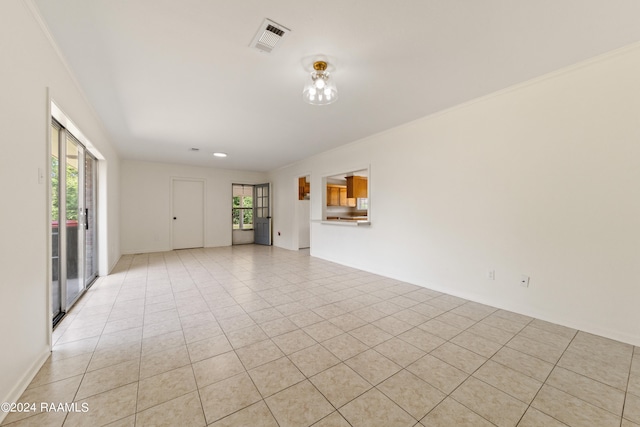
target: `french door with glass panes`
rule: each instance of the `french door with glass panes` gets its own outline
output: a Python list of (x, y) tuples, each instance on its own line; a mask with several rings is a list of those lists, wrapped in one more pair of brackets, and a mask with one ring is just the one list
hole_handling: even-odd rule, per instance
[(264, 245), (272, 245), (271, 220), (270, 197), (270, 186), (269, 182), (264, 184), (259, 184), (254, 186), (254, 213), (253, 217), (254, 227), (254, 243)]
[(96, 203), (96, 160), (72, 134), (52, 119), (51, 132), (51, 239), (52, 269), (51, 302), (54, 326), (97, 276)]

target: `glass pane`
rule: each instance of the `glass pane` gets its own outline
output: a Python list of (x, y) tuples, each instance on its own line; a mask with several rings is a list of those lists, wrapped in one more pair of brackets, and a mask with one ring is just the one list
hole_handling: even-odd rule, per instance
[(66, 234), (66, 259), (67, 275), (66, 279), (67, 285), (67, 305), (73, 302), (80, 293), (84, 286), (84, 281), (81, 272), (81, 263), (82, 257), (80, 251), (83, 234), (81, 230), (83, 224), (80, 222), (79, 211), (81, 205), (80, 178), (80, 167), (79, 160), (82, 154), (81, 149), (73, 140), (67, 138), (66, 171), (66, 216), (65, 220)]
[(240, 209), (233, 209), (232, 212), (232, 228), (235, 229), (239, 229), (240, 227)]
[(97, 251), (96, 219), (95, 214), (96, 210), (95, 193), (95, 183), (96, 159), (87, 154), (85, 164), (85, 190), (84, 194), (85, 202), (85, 209), (86, 215), (84, 219), (86, 223), (85, 232), (85, 286), (89, 284), (97, 275), (97, 262), (96, 255)]
[(62, 310), (61, 304), (60, 271), (60, 265), (59, 252), (60, 248), (59, 241), (59, 130), (56, 126), (52, 126), (51, 131), (51, 212), (52, 274), (51, 298), (53, 318), (59, 315)]
[(258, 198), (262, 197), (262, 187), (257, 187), (257, 192), (256, 197)]
[(238, 184), (232, 184), (232, 203), (233, 213), (232, 217), (233, 229), (248, 230), (253, 229), (254, 185)]
[(251, 209), (244, 209), (243, 216), (243, 229), (253, 229), (253, 210)]

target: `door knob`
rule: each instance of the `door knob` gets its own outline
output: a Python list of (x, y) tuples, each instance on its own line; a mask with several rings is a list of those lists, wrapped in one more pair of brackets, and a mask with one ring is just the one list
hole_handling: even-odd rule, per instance
[(173, 217), (173, 220), (176, 220), (177, 218), (178, 217)]

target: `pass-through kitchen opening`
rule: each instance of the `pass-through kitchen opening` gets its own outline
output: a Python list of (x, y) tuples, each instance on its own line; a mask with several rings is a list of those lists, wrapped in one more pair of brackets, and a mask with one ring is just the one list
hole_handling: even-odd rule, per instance
[(329, 221), (358, 222), (369, 222), (369, 171), (364, 169), (345, 173), (328, 176), (325, 179), (326, 196), (324, 208), (324, 220)]

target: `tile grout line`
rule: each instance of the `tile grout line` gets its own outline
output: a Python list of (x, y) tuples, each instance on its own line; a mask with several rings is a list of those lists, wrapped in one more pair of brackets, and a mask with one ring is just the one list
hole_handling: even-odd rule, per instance
[[(138, 362), (138, 377), (136, 393), (136, 402), (133, 415), (134, 419), (134, 426), (138, 419), (138, 410), (140, 394), (140, 385), (141, 381), (152, 377), (142, 378), (141, 379), (142, 371), (143, 345), (144, 341), (145, 324), (145, 320), (147, 312), (147, 304), (148, 290), (149, 280), (148, 276), (149, 272), (149, 256), (147, 256), (145, 265), (146, 269), (145, 280), (144, 302), (142, 306), (142, 327), (140, 341), (140, 346)], [(144, 409), (150, 409), (152, 407)]]
[(622, 406), (620, 426), (622, 426), (623, 423), (625, 419), (624, 415), (626, 406), (627, 399), (629, 394), (629, 385), (631, 380), (631, 376), (632, 374), (631, 369), (633, 365), (635, 352), (635, 345), (631, 354), (631, 360), (629, 364), (629, 373), (627, 377), (627, 383), (625, 388), (624, 397), (623, 403)]
[[(105, 332), (106, 327), (109, 318), (115, 307), (115, 304), (117, 300), (117, 295), (119, 295), (123, 288), (125, 283), (128, 272), (131, 266), (131, 261), (127, 267), (127, 272), (123, 277), (122, 282), (119, 283), (119, 287), (118, 292), (115, 298), (108, 315), (97, 342), (90, 359), (86, 366), (85, 371), (74, 396), (73, 402), (76, 402), (76, 398), (81, 388), (92, 360), (98, 350), (98, 346), (100, 343)], [(107, 392), (114, 389), (109, 389), (91, 396), (87, 396), (81, 400), (85, 400), (98, 395), (102, 393)], [(63, 426), (67, 421), (70, 413), (67, 413), (63, 422)], [(81, 310), (86, 309), (86, 305), (81, 306)], [(81, 297), (83, 298), (87, 296), (87, 292)], [(114, 365), (111, 365), (104, 368), (108, 368)], [(136, 399), (136, 405), (137, 403), (137, 397)], [(117, 419), (112, 421), (118, 421)]]
[[(241, 408), (236, 411), (226, 415), (218, 420), (213, 421), (213, 422), (217, 422), (228, 417), (261, 401), (262, 401), (269, 411), (271, 415), (278, 425), (279, 425), (279, 423), (272, 412), (270, 407), (267, 405), (266, 400), (262, 394), (257, 387), (257, 386), (243, 362), (240, 358), (235, 350), (237, 350), (231, 344), (227, 335), (225, 334), (227, 334), (221, 326), (221, 329), (222, 333), (226, 340), (230, 343), (232, 350), (242, 365), (244, 369), (244, 373), (248, 376), (253, 385), (256, 389), (261, 397), (261, 399), (257, 402), (255, 402), (245, 407)], [(193, 368), (193, 362), (191, 362), (190, 367), (191, 365), (193, 376), (194, 374), (194, 379), (196, 382), (196, 390), (198, 393), (199, 398), (202, 411), (205, 418), (205, 423), (207, 424), (206, 414), (200, 393), (200, 387), (198, 386), (196, 377), (195, 372)], [(201, 296), (204, 298), (200, 289), (196, 284), (196, 287), (198, 290)], [(219, 327), (220, 326), (216, 317), (213, 313), (212, 313), (217, 322)], [(229, 296), (235, 300), (230, 294)], [(224, 381), (225, 380), (221, 380), (217, 382)], [(207, 303), (210, 312), (210, 308)], [(245, 310), (245, 314), (249, 315), (247, 314)], [(244, 312), (244, 307), (243, 310)]]
[[(200, 388), (197, 383), (197, 379), (192, 360), (188, 348), (188, 344), (184, 336), (184, 329), (178, 312), (179, 319), (182, 333), (185, 344), (185, 348), (187, 349), (187, 354), (189, 358), (189, 364), (193, 377), (197, 395), (200, 403), (200, 407), (205, 424), (208, 425), (206, 414), (204, 406), (200, 392)], [(173, 290), (173, 286), (171, 286), (171, 280), (169, 277), (171, 291), (175, 302), (175, 293)], [(167, 257), (163, 256), (164, 263), (166, 269), (166, 258)], [(177, 310), (177, 303), (176, 305), (176, 312)], [(179, 255), (177, 259), (180, 259)], [(168, 267), (167, 272), (168, 274)]]
[[(577, 336), (579, 334), (577, 330), (574, 335), (566, 347), (551, 369), (540, 387), (529, 404), (525, 413), (531, 408), (532, 408), (564, 424), (561, 420), (559, 420), (555, 417), (539, 409), (532, 406), (533, 403), (537, 397), (544, 386), (547, 385), (551, 388), (553, 386), (546, 384), (549, 378), (557, 366), (558, 363), (569, 348)], [(523, 415), (518, 423), (519, 424), (524, 416), (524, 413)]]
[[(459, 404), (463, 406), (478, 416), (490, 423), (495, 425), (496, 424), (489, 420), (488, 419), (463, 403), (459, 401), (452, 396), (454, 392), (464, 384), (465, 384), (468, 379), (472, 377), (475, 372), (476, 372), (490, 360), (491, 360), (493, 356), (499, 351), (504, 348), (505, 348), (508, 343), (513, 337), (503, 345), (502, 343), (500, 349), (495, 352), (492, 356), (488, 358), (479, 366), (475, 369), (473, 373), (468, 374), (466, 371), (461, 371), (468, 375), (465, 379), (452, 390), (448, 393), (443, 401), (449, 398), (453, 399), (455, 401)], [(430, 355), (433, 351), (447, 343), (450, 343), (452, 339), (453, 339), (469, 329), (471, 327), (480, 322), (484, 318), (463, 330), (435, 348), (430, 352), (426, 354)], [(474, 377), (477, 380), (481, 381), (489, 386), (510, 396), (514, 397), (504, 391), (497, 388), (492, 385), (485, 382), (478, 378)], [(459, 370), (460, 369), (450, 364), (450, 363), (432, 355), (432, 356), (437, 358), (443, 362), (448, 364)], [(432, 411), (436, 409), (442, 401), (424, 416), (427, 417)], [(532, 322), (532, 318), (525, 326)], [(486, 318), (492, 314), (490, 314), (484, 317)], [(466, 349), (470, 352), (472, 350)], [(436, 316), (439, 317), (440, 315)], [(478, 353), (473, 352), (476, 354)], [(524, 415), (525, 411), (522, 416)], [(456, 343), (451, 343), (454, 344)]]
[[(185, 338), (185, 344), (187, 351), (190, 363), (191, 372), (193, 376), (197, 394), (205, 425), (209, 424), (207, 421), (206, 414), (201, 394), (200, 389), (197, 382), (197, 378), (194, 367), (194, 363), (191, 359), (191, 356), (188, 349), (188, 344)], [(184, 328), (181, 322), (181, 330), (183, 334), (184, 339)], [(199, 288), (198, 289), (200, 294), (202, 295)], [(207, 306), (211, 312), (210, 308), (207, 304)], [(215, 315), (212, 314), (215, 320)], [(216, 322), (217, 324), (217, 319)], [(224, 330), (223, 333), (224, 335)]]

